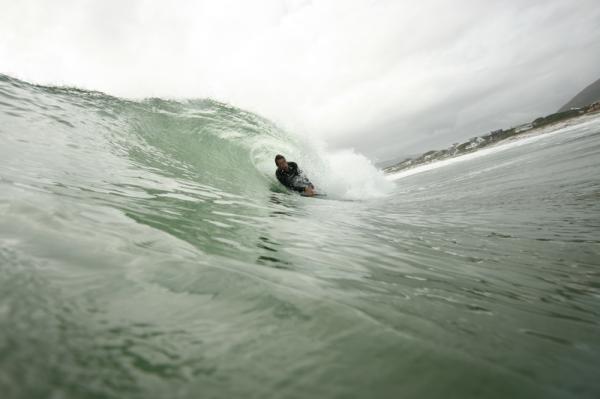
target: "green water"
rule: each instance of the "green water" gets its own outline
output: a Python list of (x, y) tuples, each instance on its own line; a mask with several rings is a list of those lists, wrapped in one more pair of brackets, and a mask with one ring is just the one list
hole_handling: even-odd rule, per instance
[[(476, 158), (389, 181), (355, 153), (329, 153), (317, 145), (287, 133), (265, 119), (224, 104), (203, 100), (175, 102), (156, 99), (133, 102), (81, 90), (34, 86), (0, 74), (0, 390), (2, 398), (596, 398), (600, 396), (600, 118), (589, 116), (549, 133)], [(274, 179), (273, 154), (280, 152), (299, 162), (327, 199), (310, 199), (284, 192)]]

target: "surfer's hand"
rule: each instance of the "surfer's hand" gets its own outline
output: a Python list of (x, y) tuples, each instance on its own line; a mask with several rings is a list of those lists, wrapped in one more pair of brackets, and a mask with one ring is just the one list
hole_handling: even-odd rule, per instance
[(304, 195), (309, 196), (313, 196), (315, 193), (312, 187), (311, 186), (307, 186), (304, 191)]

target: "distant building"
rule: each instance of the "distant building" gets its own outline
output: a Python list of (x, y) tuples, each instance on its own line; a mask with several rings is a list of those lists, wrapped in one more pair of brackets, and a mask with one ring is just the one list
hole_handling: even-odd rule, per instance
[(469, 140), (469, 144), (467, 145), (465, 149), (469, 150), (478, 147), (481, 143), (486, 142), (484, 141), (486, 140), (481, 137), (474, 137)]
[(527, 124), (520, 125), (516, 127), (515, 128), (515, 133), (518, 133), (529, 130), (533, 128), (533, 124), (531, 123), (525, 123)]

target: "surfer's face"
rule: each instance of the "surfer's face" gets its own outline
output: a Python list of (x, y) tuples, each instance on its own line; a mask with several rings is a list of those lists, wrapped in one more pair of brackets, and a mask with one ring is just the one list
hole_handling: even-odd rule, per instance
[(286, 158), (280, 158), (282, 159), (278, 159), (276, 163), (277, 163), (278, 170), (279, 169), (285, 171), (289, 170), (288, 169), (288, 165), (286, 160), (284, 159)]

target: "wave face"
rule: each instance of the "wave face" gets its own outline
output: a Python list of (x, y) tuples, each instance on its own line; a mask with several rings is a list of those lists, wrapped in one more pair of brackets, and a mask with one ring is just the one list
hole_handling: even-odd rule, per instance
[[(600, 386), (595, 375), (599, 367), (600, 243), (600, 119), (592, 116), (540, 138), (388, 182), (363, 156), (352, 151), (332, 152), (315, 142), (297, 138), (257, 115), (211, 100), (170, 101), (159, 99), (131, 101), (73, 88), (37, 86), (0, 74), (0, 390), (4, 397), (188, 398), (207, 397), (306, 398), (325, 397), (598, 397)], [(273, 158), (277, 152), (297, 161), (327, 198), (309, 199), (284, 191), (275, 179)]]

